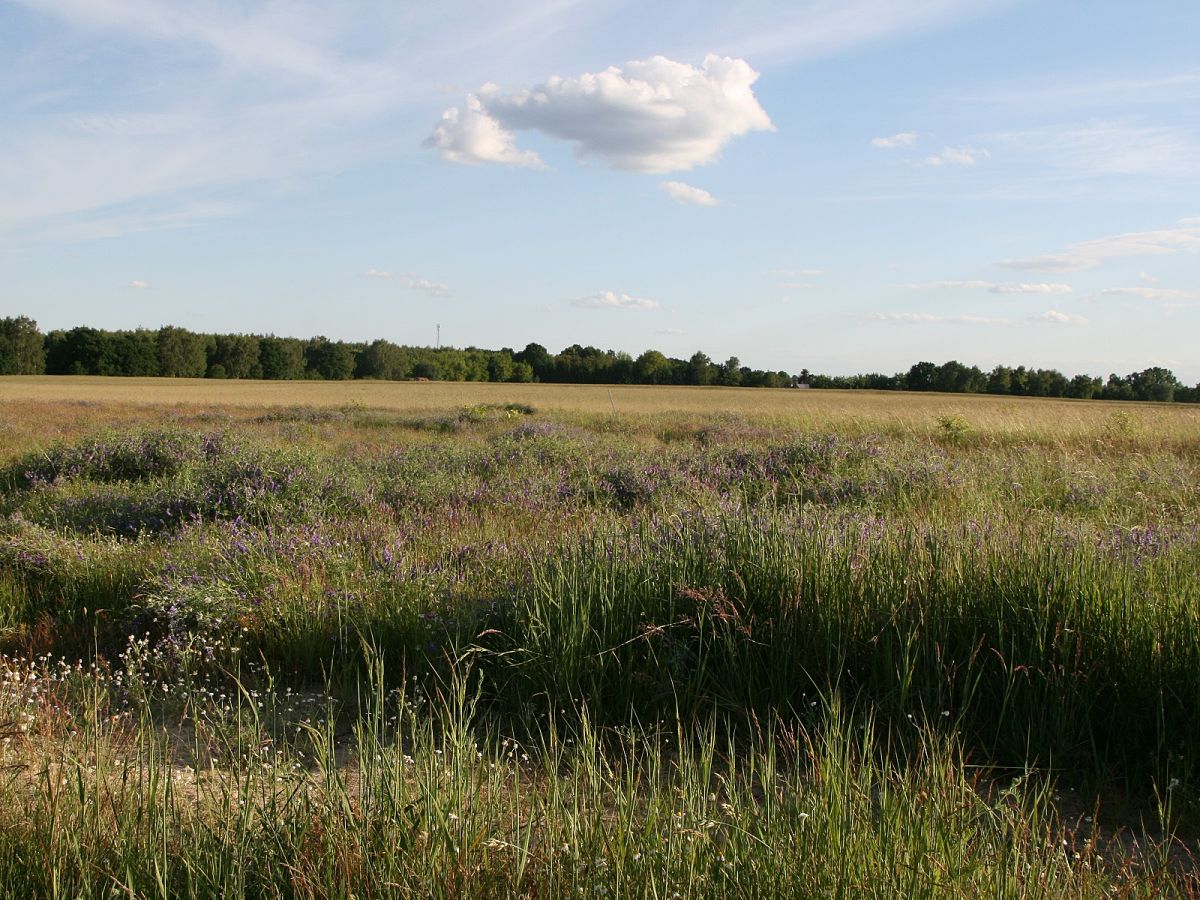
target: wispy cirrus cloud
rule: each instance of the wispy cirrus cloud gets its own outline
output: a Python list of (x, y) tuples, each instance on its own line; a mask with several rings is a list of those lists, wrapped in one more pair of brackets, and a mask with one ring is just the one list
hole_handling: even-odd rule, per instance
[[(343, 172), (365, 161), (394, 158), (398, 149), (418, 145), (422, 135), (395, 128), (449, 84), (532, 83), (538, 73), (597, 52), (596, 33), (625, 24), (630, 9), (596, 0), (542, 0), (532, 5), (449, 0), (433, 5), (393, 4), (242, 3), (237, 0), (11, 0), (19, 48), (25, 27), (37, 39), (19, 59), (7, 60), (20, 77), (4, 94), (16, 118), (0, 115), (0, 235), (22, 240), (82, 240), (173, 227), (201, 203), (209, 212), (188, 218), (191, 225), (216, 215), (231, 216), (270, 200), (270, 187), (316, 173)], [(501, 132), (536, 130), (575, 143), (580, 154), (620, 168), (662, 171), (710, 162), (732, 136), (771, 126), (741, 77), (693, 65), (709, 82), (683, 86), (666, 77), (617, 68), (633, 95), (642, 90), (674, 93), (660, 104), (635, 103), (624, 116), (620, 99), (604, 95), (612, 69), (546, 82), (553, 109), (521, 108), (522, 90), (496, 100), (504, 115), (488, 104), (461, 103), (457, 121), (450, 123), (462, 160), (497, 160), (512, 165), (537, 165), (535, 153), (507, 143), (481, 116), (501, 122)], [(734, 59), (785, 61), (825, 56), (899, 35), (931, 30), (1005, 6), (1012, 0), (912, 0), (901, 9), (886, 0), (790, 4), (751, 0), (711, 15), (651, 15), (630, 41), (632, 55), (661, 52), (675, 59), (697, 60), (717, 46)], [(674, 131), (655, 116), (684, 111), (682, 127)], [(213, 205), (214, 190), (235, 192), (236, 204)], [(587, 131), (589, 110), (596, 112), (597, 134)], [(641, 142), (637, 129), (644, 128), (660, 137)], [(710, 95), (709, 109), (687, 92)]]
[(1065, 124), (988, 134), (985, 139), (992, 143), (1005, 145), (1009, 152), (1071, 173), (1072, 177), (1092, 176), (1137, 175), (1160, 177), (1194, 176), (1200, 172), (1200, 138), (1194, 130), (1173, 126), (1147, 124), (1132, 120), (1110, 120), (1083, 124)]
[(1078, 325), (1084, 325), (1088, 324), (1088, 319), (1082, 315), (1072, 314), (1066, 314), (1056, 310), (1049, 310), (1034, 318), (1037, 321), (1053, 324)]
[(745, 2), (729, 5), (723, 15), (717, 13), (705, 18), (711, 23), (706, 30), (711, 40), (719, 41), (725, 52), (778, 62), (790, 62), (830, 56), (850, 48), (901, 35), (920, 33), (989, 13), (1012, 4), (1010, 0), (907, 0), (903, 4), (889, 0), (842, 0), (838, 2)]
[(876, 312), (868, 317), (873, 320), (906, 325), (959, 325), (997, 327), (1020, 327), (1041, 324), (1066, 325), (1086, 325), (1089, 321), (1083, 316), (1068, 314), (1055, 310), (1049, 310), (1038, 315), (1023, 318), (978, 316), (970, 315), (949, 315), (914, 313)]
[(705, 190), (680, 181), (664, 181), (659, 183), (657, 188), (677, 203), (683, 205), (692, 205), (712, 207), (716, 206), (720, 203), (712, 194)]
[(886, 137), (876, 137), (871, 140), (871, 146), (882, 149), (893, 149), (914, 146), (918, 136), (916, 132), (902, 132)]
[(433, 297), (445, 297), (450, 295), (449, 285), (413, 275), (405, 275), (401, 282), (407, 289), (421, 292)]
[(448, 161), (463, 163), (495, 163), (529, 167), (543, 164), (536, 152), (516, 148), (515, 131), (536, 131), (572, 144), (577, 160), (596, 159), (612, 168), (653, 174), (685, 170), (713, 162), (730, 139), (754, 131), (769, 131), (775, 128), (754, 95), (753, 86), (759, 75), (745, 60), (708, 55), (700, 67), (658, 56), (568, 78), (557, 75), (531, 87), (509, 91), (489, 83), (468, 96), (464, 105), (447, 110), (426, 143)]
[(1002, 87), (990, 90), (978, 90), (960, 96), (967, 103), (1044, 110), (1068, 110), (1074, 112), (1092, 107), (1141, 106), (1164, 104), (1175, 106), (1200, 100), (1200, 69), (1139, 76), (1107, 78), (1086, 77), (1084, 81), (1059, 72), (1018, 80), (1006, 78)]
[(904, 312), (875, 312), (868, 317), (873, 320), (906, 325), (932, 324), (973, 325), (1010, 327), (1020, 324), (1019, 320), (1000, 317), (987, 317), (967, 315), (946, 315)]
[(660, 303), (651, 299), (633, 297), (627, 294), (606, 290), (594, 294), (570, 300), (570, 305), (581, 308), (590, 309), (640, 310), (648, 310), (657, 308)]
[(927, 156), (924, 161), (927, 166), (940, 167), (949, 165), (962, 167), (973, 166), (981, 159), (986, 159), (990, 157), (989, 151), (968, 146), (958, 147), (945, 146), (938, 154)]
[(373, 267), (361, 273), (360, 277), (392, 281), (407, 289), (422, 292), (428, 295), (438, 297), (445, 297), (450, 295), (450, 289), (448, 285), (428, 279), (412, 273), (402, 273), (396, 274), (386, 270), (381, 270)]
[(1181, 252), (1200, 252), (1200, 227), (1184, 224), (1179, 227), (1140, 232), (1132, 232), (1070, 244), (1061, 251), (1030, 257), (1001, 260), (996, 265), (1004, 268), (1020, 270), (1072, 272), (1096, 267), (1111, 259), (1145, 256), (1172, 255)]
[(1196, 296), (1191, 292), (1170, 288), (1152, 287), (1137, 287), (1116, 287), (1101, 289), (1097, 295), (1102, 297), (1117, 296), (1127, 296), (1147, 300), (1166, 300), (1187, 299)]
[(1070, 293), (1074, 290), (1070, 285), (1062, 283), (1028, 283), (1024, 282), (1014, 283), (1010, 282), (1000, 283), (983, 280), (946, 280), (924, 283), (909, 283), (900, 286), (912, 290), (968, 290), (983, 289), (993, 294), (1065, 294)]

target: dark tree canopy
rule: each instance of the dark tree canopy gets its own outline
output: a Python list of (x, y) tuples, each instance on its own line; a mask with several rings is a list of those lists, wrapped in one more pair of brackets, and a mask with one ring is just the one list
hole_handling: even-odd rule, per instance
[(22, 316), (0, 319), (0, 375), (14, 375), (41, 374), (45, 368), (45, 356), (43, 339), (35, 320)]
[(1106, 381), (1083, 373), (1070, 378), (1057, 370), (997, 365), (989, 373), (958, 361), (916, 363), (905, 372), (830, 376), (803, 370), (798, 375), (744, 366), (736, 356), (717, 364), (702, 350), (683, 360), (649, 348), (635, 359), (624, 352), (575, 343), (555, 354), (533, 341), (519, 351), (401, 345), (382, 338), (366, 343), (336, 341), (320, 335), (309, 339), (241, 334), (204, 334), (169, 325), (155, 330), (109, 331), (83, 326), (41, 334), (34, 320), (20, 316), (0, 319), (0, 375), (35, 374), (194, 377), (284, 380), (414, 379), (462, 381), (741, 386), (773, 388), (804, 386), (818, 388), (925, 391), (1114, 400), (1200, 402), (1200, 386), (1186, 387), (1167, 368), (1151, 367), (1123, 376), (1111, 374)]

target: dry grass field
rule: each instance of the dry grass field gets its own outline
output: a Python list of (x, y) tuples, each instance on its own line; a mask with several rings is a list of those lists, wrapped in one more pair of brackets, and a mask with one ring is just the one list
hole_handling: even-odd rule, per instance
[(0, 775), (0, 897), (634, 896), (1157, 897), (1200, 896), (1200, 411), (1188, 406), (958, 395), (675, 387), (0, 377)]
[(703, 416), (746, 417), (760, 422), (852, 432), (925, 433), (959, 429), (991, 437), (1026, 438), (1041, 443), (1103, 438), (1118, 433), (1175, 441), (1200, 438), (1200, 406), (924, 393), (708, 387), (347, 381), (343, 382), (219, 381), (200, 379), (10, 376), (0, 378), (0, 439), (13, 448), (57, 434), (66, 437), (103, 424), (131, 424), (168, 418), (176, 421), (220, 417), (250, 419), (265, 410), (287, 408), (337, 409), (352, 408), (411, 415), (449, 413), (472, 407), (521, 404), (539, 411), (589, 418), (608, 416), (649, 425), (676, 417)]

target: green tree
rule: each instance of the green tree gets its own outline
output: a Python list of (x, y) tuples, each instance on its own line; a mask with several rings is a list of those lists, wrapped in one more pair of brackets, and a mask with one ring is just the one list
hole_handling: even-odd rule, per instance
[(323, 336), (318, 336), (309, 340), (304, 350), (305, 370), (307, 375), (327, 380), (347, 380), (352, 377), (355, 367), (355, 355), (351, 346), (343, 342), (334, 342)]
[(993, 394), (1008, 394), (1012, 393), (1012, 371), (1009, 367), (998, 365), (987, 375), (986, 392)]
[(24, 316), (0, 318), (0, 375), (32, 375), (43, 374), (45, 370), (44, 338), (38, 329), (36, 321)]
[(520, 383), (528, 383), (534, 381), (535, 376), (533, 368), (528, 362), (520, 361), (514, 361), (510, 381)]
[(128, 376), (158, 376), (159, 370), (158, 350), (155, 332), (143, 328), (132, 331), (117, 332), (113, 337), (113, 347), (117, 374)]
[(1066, 389), (1065, 396), (1078, 399), (1091, 399), (1099, 394), (1103, 386), (1101, 379), (1083, 374), (1078, 374), (1071, 379)]
[(1134, 399), (1132, 386), (1128, 380), (1119, 376), (1115, 373), (1111, 373), (1104, 387), (1101, 395), (1104, 400), (1130, 400)]
[(295, 338), (283, 338), (269, 335), (259, 338), (260, 358), (263, 378), (273, 380), (297, 380), (305, 377), (304, 342)]
[(697, 351), (689, 360), (688, 365), (687, 382), (690, 384), (703, 386), (712, 384), (716, 376), (715, 368), (710, 358), (702, 352)]
[(716, 378), (717, 383), (726, 386), (737, 386), (741, 384), (742, 370), (739, 359), (735, 356), (732, 356), (720, 366)]
[(1163, 402), (1171, 402), (1174, 398), (1175, 390), (1181, 386), (1177, 379), (1172, 371), (1161, 367), (1152, 367), (1142, 371), (1133, 373), (1127, 377), (1135, 399), (1139, 400)]
[(535, 380), (547, 380), (547, 376), (552, 376), (553, 358), (545, 347), (539, 344), (531, 342), (521, 351), (514, 355), (514, 359), (518, 362), (528, 363), (534, 372)]
[(906, 376), (906, 389), (910, 391), (931, 391), (936, 390), (938, 368), (933, 362), (921, 361), (912, 366)]
[(1058, 397), (1065, 396), (1069, 383), (1068, 379), (1061, 373), (1053, 369), (1039, 369), (1029, 372), (1027, 393), (1034, 396), (1047, 397)]
[(209, 367), (210, 377), (216, 377), (211, 373), (215, 366), (220, 366), (224, 373), (223, 377), (238, 379), (264, 377), (261, 362), (261, 346), (260, 339), (254, 335), (226, 334), (215, 336), (209, 358)]
[(964, 393), (969, 392), (978, 392), (986, 386), (986, 379), (982, 372), (974, 366), (968, 367), (954, 359), (937, 368), (934, 378), (934, 389), (939, 391)]
[(488, 380), (494, 382), (507, 382), (513, 380), (514, 364), (512, 352), (506, 348), (502, 350), (490, 353), (487, 360)]
[(406, 350), (389, 341), (380, 339), (374, 341), (357, 356), (355, 374), (355, 378), (371, 378), (385, 380), (400, 380), (406, 377), (410, 366)]
[(669, 383), (672, 370), (671, 362), (661, 352), (654, 350), (646, 350), (635, 360), (635, 376), (639, 384), (660, 384)]
[(157, 332), (156, 339), (159, 364), (159, 374), (166, 377), (182, 377), (198, 378), (206, 375), (208, 364), (208, 347), (213, 338), (209, 335), (197, 334), (185, 329), (166, 325)]
[(426, 379), (432, 381), (439, 380), (439, 370), (436, 363), (433, 359), (427, 358), (419, 361), (415, 364), (412, 370), (412, 378)]
[(45, 342), (46, 362), (46, 373), (51, 374), (84, 375), (111, 375), (118, 374), (116, 361), (115, 346), (108, 333), (84, 326), (80, 326), (66, 331), (55, 331), (48, 334)]

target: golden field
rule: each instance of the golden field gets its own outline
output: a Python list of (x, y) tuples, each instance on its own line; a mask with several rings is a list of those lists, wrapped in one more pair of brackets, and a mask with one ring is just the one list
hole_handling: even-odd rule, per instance
[(527, 384), (432, 382), (217, 381), (204, 379), (128, 378), (77, 376), (0, 376), (0, 437), (8, 446), (44, 443), (48, 435), (71, 436), (81, 429), (145, 422), (161, 419), (248, 418), (263, 410), (291, 408), (376, 410), (399, 416), (450, 413), (471, 407), (519, 404), (562, 415), (607, 416), (649, 426), (698, 415), (745, 417), (776, 424), (861, 431), (936, 433), (959, 426), (972, 434), (1050, 442), (1110, 437), (1116, 434), (1177, 442), (1200, 438), (1200, 406), (959, 394), (673, 386)]

